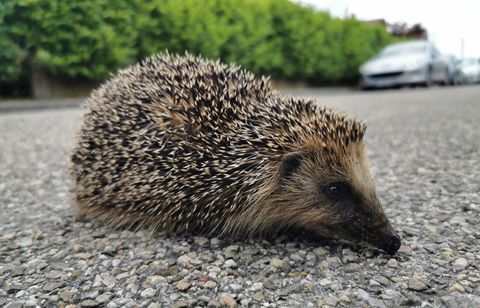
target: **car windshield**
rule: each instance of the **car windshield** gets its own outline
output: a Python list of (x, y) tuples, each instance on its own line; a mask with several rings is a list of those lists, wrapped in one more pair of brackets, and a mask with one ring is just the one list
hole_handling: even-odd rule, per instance
[(402, 44), (399, 44), (386, 47), (379, 55), (379, 57), (383, 57), (388, 56), (403, 54), (412, 54), (423, 53), (428, 50), (427, 49), (427, 45), (423, 43), (406, 43)]

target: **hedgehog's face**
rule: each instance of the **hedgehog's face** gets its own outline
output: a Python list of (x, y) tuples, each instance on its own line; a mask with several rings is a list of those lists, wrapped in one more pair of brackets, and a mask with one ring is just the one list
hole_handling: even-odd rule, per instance
[[(280, 167), (281, 172), (283, 196), (287, 195), (288, 205), (283, 207), (285, 211), (289, 212), (290, 218), (296, 225), (321, 234), (327, 236), (365, 242), (380, 248), (391, 254), (396, 253), (400, 246), (400, 239), (395, 233), (384, 213), (383, 208), (377, 196), (363, 149), (363, 144), (353, 144), (347, 148), (349, 152), (338, 153), (334, 150), (325, 151), (311, 151), (307, 154), (303, 153), (294, 153), (285, 156)], [(291, 211), (284, 208), (289, 206)]]

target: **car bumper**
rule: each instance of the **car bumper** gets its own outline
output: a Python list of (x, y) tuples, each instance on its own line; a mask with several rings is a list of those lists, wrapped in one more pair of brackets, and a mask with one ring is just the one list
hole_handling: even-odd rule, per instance
[(360, 86), (364, 88), (379, 88), (392, 87), (400, 85), (417, 84), (425, 83), (427, 76), (426, 72), (423, 68), (418, 70), (408, 71), (402, 71), (380, 74), (362, 74), (360, 82)]

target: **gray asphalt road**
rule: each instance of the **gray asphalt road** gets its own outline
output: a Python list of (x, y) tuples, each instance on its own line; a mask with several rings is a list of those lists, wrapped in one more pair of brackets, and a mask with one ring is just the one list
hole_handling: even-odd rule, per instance
[(361, 246), (335, 242), (313, 243), (300, 239), (282, 237), (273, 242), (261, 241), (232, 242), (226, 239), (180, 236), (176, 237), (142, 231), (135, 233), (78, 220), (69, 207), (67, 166), (68, 155), (81, 114), (79, 109), (50, 110), (0, 114), (0, 306), (15, 307), (53, 306), (162, 307), (227, 306), (276, 307), (369, 306), (480, 307), (480, 153), (480, 86), (375, 92), (322, 97), (322, 92), (296, 90), (296, 94), (317, 96), (319, 101), (368, 120), (366, 139), (379, 193), (389, 216), (403, 239), (403, 246), (394, 258)]

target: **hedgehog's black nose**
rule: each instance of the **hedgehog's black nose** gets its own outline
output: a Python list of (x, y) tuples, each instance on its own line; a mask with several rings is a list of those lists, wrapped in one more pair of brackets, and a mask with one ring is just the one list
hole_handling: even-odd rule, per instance
[(388, 254), (393, 255), (398, 251), (401, 246), (401, 240), (398, 235), (394, 234), (392, 235), (391, 235), (386, 243), (386, 244), (384, 249)]

